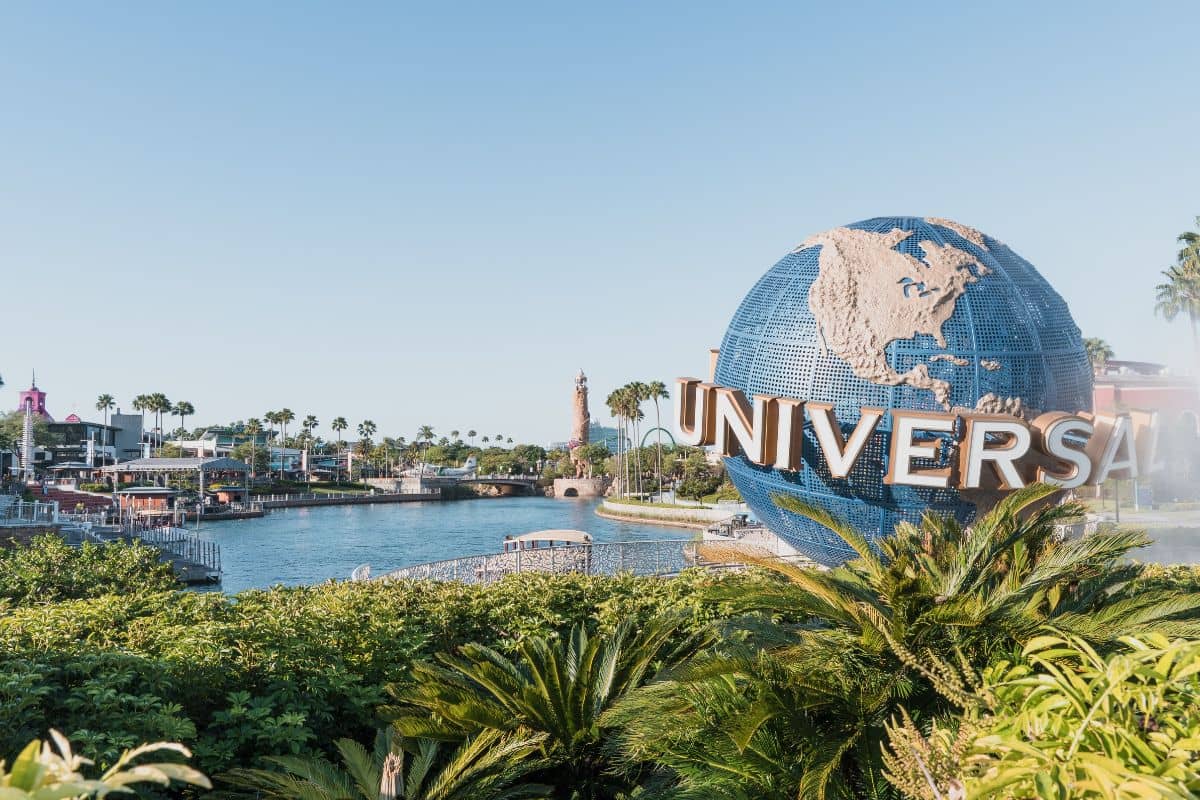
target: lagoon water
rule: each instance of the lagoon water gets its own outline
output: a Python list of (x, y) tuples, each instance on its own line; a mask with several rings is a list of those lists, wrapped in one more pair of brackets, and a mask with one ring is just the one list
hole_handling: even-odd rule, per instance
[(470, 555), (499, 552), (504, 536), (548, 529), (574, 529), (588, 531), (596, 542), (691, 538), (692, 531), (679, 528), (613, 521), (595, 515), (596, 500), (518, 497), (461, 501), (315, 507), (278, 510), (256, 519), (203, 523), (198, 530), (202, 538), (220, 543), (224, 574), (221, 589), (228, 592), (273, 586), (316, 583), (329, 579), (347, 579), (356, 566), (369, 562), (374, 574), (409, 565)]
[[(545, 529), (577, 529), (589, 532), (596, 542), (691, 538), (691, 530), (610, 520), (595, 515), (596, 500), (518, 497), (510, 498), (393, 504), (338, 506), (276, 510), (259, 519), (202, 523), (198, 535), (221, 545), (224, 574), (221, 590), (232, 592), (278, 584), (295, 585), (347, 579), (354, 567), (368, 562), (376, 574), (407, 565), (499, 551), (504, 537)], [(1200, 529), (1193, 527), (1149, 527), (1153, 545), (1131, 554), (1137, 561), (1165, 563), (1200, 563)]]

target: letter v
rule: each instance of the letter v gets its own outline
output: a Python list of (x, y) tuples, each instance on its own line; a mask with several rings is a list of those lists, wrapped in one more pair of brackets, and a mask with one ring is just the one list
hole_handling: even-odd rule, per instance
[(841, 479), (846, 478), (850, 472), (884, 413), (883, 409), (872, 407), (862, 407), (860, 418), (848, 441), (843, 439), (840, 426), (834, 414), (833, 404), (810, 402), (806, 404), (813, 429), (832, 477)]

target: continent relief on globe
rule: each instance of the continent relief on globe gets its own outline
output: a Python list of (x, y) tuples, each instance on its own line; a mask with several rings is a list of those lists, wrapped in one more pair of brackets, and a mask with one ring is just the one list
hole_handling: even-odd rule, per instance
[[(941, 327), (951, 317), (967, 286), (990, 274), (990, 270), (968, 251), (930, 241), (919, 242), (924, 260), (893, 249), (915, 232), (898, 229), (883, 233), (837, 227), (806, 239), (795, 252), (819, 245), (819, 274), (809, 288), (808, 303), (817, 323), (822, 346), (846, 362), (857, 377), (880, 385), (907, 385), (931, 391), (937, 403), (950, 411), (951, 383), (930, 375), (927, 364), (919, 364), (904, 373), (898, 372), (889, 364), (886, 348), (893, 341), (928, 334), (942, 347), (947, 346)], [(1023, 415), (1021, 398), (1000, 398), (990, 394), (980, 397), (975, 410)], [(947, 228), (986, 251), (983, 235), (972, 228), (940, 218), (927, 218), (927, 222)], [(965, 366), (965, 360), (947, 355), (936, 355), (930, 360), (944, 360)], [(1001, 365), (990, 361), (984, 369), (994, 370)]]

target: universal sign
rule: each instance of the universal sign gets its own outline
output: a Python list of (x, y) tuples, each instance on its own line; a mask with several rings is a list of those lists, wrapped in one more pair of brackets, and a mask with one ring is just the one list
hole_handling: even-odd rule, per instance
[[(1013, 415), (943, 412), (863, 407), (853, 430), (846, 437), (831, 404), (764, 395), (748, 399), (742, 391), (693, 378), (678, 378), (673, 400), (680, 444), (715, 447), (724, 456), (743, 455), (752, 463), (794, 473), (803, 469), (802, 448), (805, 424), (810, 426), (829, 473), (835, 478), (847, 478), (877, 430), (890, 427), (889, 459), (883, 483), (934, 489), (1016, 489), (1035, 481), (1066, 489), (1098, 484), (1110, 477), (1135, 478), (1139, 475), (1139, 450), (1144, 468), (1152, 462), (1154, 415), (1138, 412), (1108, 416), (1081, 412), (1045, 412), (1028, 422)], [(938, 443), (948, 438), (954, 442), (958, 454), (946, 464), (932, 468), (925, 464), (941, 462)], [(889, 415), (890, 426), (881, 425)]]

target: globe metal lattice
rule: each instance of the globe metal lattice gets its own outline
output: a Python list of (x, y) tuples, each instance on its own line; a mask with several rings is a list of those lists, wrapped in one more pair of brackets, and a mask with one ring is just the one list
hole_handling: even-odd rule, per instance
[[(849, 225), (847, 229), (885, 233), (897, 229), (913, 232), (893, 248), (923, 261), (922, 241), (951, 246), (972, 254), (987, 273), (967, 286), (941, 330), (946, 342), (944, 349), (927, 333), (886, 345), (887, 363), (900, 374), (926, 363), (930, 376), (951, 383), (951, 406), (971, 410), (986, 395), (1019, 400), (1030, 412), (1091, 410), (1093, 373), (1079, 331), (1064, 301), (1029, 263), (1000, 242), (982, 235), (983, 247), (963, 237), (966, 230), (975, 238), (981, 235), (960, 226), (911, 217), (880, 217)], [(928, 389), (876, 384), (856, 376), (846, 362), (824, 348), (809, 301), (809, 290), (819, 273), (820, 244), (790, 252), (761, 278), (742, 301), (724, 336), (716, 369), (716, 383), (744, 391), (747, 397), (761, 394), (832, 403), (846, 436), (854, 428), (862, 405), (893, 409), (944, 410)], [(873, 538), (890, 532), (901, 519), (916, 522), (928, 508), (969, 523), (978, 510), (955, 491), (884, 485), (890, 439), (890, 415), (886, 415), (850, 475), (844, 480), (829, 476), (811, 430), (806, 426), (802, 470), (792, 474), (753, 464), (741, 456), (725, 459), (729, 475), (756, 516), (776, 533), (813, 560), (832, 565), (852, 556), (852, 550), (828, 530), (776, 506), (769, 495), (783, 492), (824, 507)], [(942, 459), (951, 457), (948, 442), (944, 442)]]

